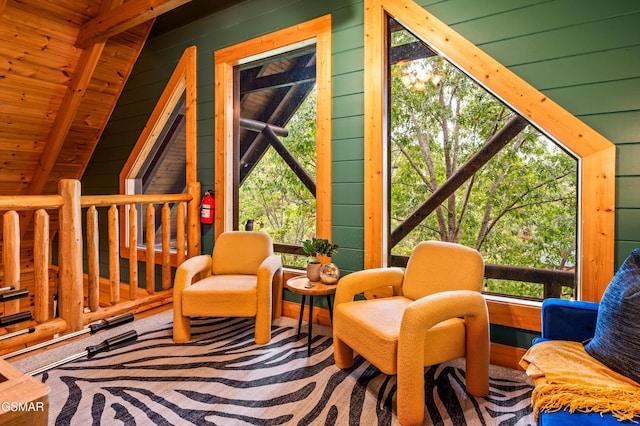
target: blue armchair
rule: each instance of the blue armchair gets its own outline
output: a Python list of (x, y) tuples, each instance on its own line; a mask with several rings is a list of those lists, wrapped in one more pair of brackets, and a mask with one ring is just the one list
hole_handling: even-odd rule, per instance
[[(564, 340), (580, 342), (585, 342), (592, 338), (595, 332), (599, 305), (593, 302), (573, 301), (558, 299), (548, 299), (543, 302), (542, 309), (542, 332), (541, 337), (534, 340), (534, 344), (542, 341), (559, 340)], [(608, 425), (615, 425), (619, 426), (637, 424), (631, 421), (618, 421), (613, 415), (609, 414), (575, 412), (571, 414), (567, 409), (555, 412), (541, 412), (538, 417), (538, 426)]]
[(593, 302), (577, 301), (572, 301), (561, 299), (546, 299), (542, 305), (542, 333), (541, 337), (533, 341), (534, 344), (541, 341), (554, 340), (565, 340), (583, 342), (593, 337), (595, 330), (597, 318), (598, 304)]

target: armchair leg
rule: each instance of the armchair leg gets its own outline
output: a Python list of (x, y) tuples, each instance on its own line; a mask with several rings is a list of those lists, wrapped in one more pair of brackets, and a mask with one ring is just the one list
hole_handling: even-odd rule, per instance
[(182, 316), (180, 312), (177, 312), (174, 308), (173, 329), (173, 341), (176, 343), (183, 343), (187, 342), (191, 340), (191, 321), (189, 317)]
[[(259, 305), (257, 308), (257, 312), (255, 318), (255, 333), (254, 340), (256, 344), (265, 344), (269, 343), (271, 339), (272, 310), (270, 304), (263, 306)], [(267, 302), (271, 302), (268, 299)]]
[(424, 374), (424, 368), (422, 363), (414, 361), (408, 365), (399, 365), (397, 377), (397, 410), (398, 420), (401, 425), (406, 426), (414, 425), (418, 426), (423, 424), (425, 405)]
[(345, 369), (351, 368), (353, 365), (353, 350), (346, 344), (334, 335), (333, 339), (334, 343), (334, 355), (335, 363), (338, 368)]

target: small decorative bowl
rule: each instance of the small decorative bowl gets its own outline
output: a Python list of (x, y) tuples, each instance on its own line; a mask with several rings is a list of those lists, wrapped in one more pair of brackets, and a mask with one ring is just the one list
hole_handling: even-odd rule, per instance
[(320, 268), (320, 281), (325, 284), (335, 284), (338, 282), (340, 275), (340, 271), (338, 267), (333, 263), (323, 264)]

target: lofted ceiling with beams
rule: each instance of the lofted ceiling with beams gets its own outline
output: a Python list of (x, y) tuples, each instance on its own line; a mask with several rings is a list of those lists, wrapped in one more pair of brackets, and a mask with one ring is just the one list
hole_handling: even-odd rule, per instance
[(148, 36), (156, 16), (182, 5), (190, 0), (65, 0), (53, 2), (46, 0), (0, 0), (0, 118), (0, 195), (34, 195), (56, 193), (58, 180), (65, 178), (80, 179), (137, 58)]

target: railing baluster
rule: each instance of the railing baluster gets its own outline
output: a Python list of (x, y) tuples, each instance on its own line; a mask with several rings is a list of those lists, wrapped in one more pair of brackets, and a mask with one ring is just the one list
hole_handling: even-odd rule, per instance
[(185, 205), (182, 201), (177, 204), (176, 217), (176, 260), (177, 266), (184, 262), (185, 258)]
[(200, 211), (199, 213), (200, 200), (201, 186), (199, 182), (192, 182), (187, 185), (187, 193), (191, 196), (191, 200), (187, 204), (187, 228), (188, 258), (201, 254), (201, 245), (200, 234), (201, 230), (200, 223)]
[[(20, 287), (20, 237), (19, 214), (14, 210), (6, 212), (3, 216), (3, 248), (4, 286), (13, 286), (18, 290)], [(4, 314), (6, 315), (18, 313), (20, 309), (20, 299), (4, 302)], [(11, 326), (6, 328), (13, 332), (17, 327)]]
[(99, 236), (98, 213), (96, 207), (92, 205), (87, 211), (87, 234), (86, 238), (87, 242), (88, 282), (88, 304), (89, 308), (92, 312), (96, 312), (99, 308), (100, 288), (99, 244)]
[(163, 289), (168, 289), (171, 287), (171, 283), (170, 244), (171, 231), (170, 216), (171, 211), (168, 203), (165, 202), (162, 208), (162, 285)]
[(155, 209), (153, 203), (148, 203), (146, 210), (146, 276), (146, 288), (149, 294), (155, 293)]
[(137, 253), (137, 209), (136, 204), (130, 204), (129, 207), (129, 278), (129, 299), (134, 301), (137, 297), (138, 281), (138, 267), (137, 262), (138, 258)]
[(35, 212), (34, 223), (34, 302), (34, 319), (39, 323), (43, 323), (50, 319), (49, 310), (50, 300), (49, 289), (50, 238), (49, 235), (49, 216), (45, 209), (39, 209)]
[(114, 204), (109, 207), (108, 216), (109, 250), (109, 272), (110, 294), (110, 299), (111, 305), (117, 304), (120, 300), (120, 268), (119, 223), (119, 214), (117, 206)]

